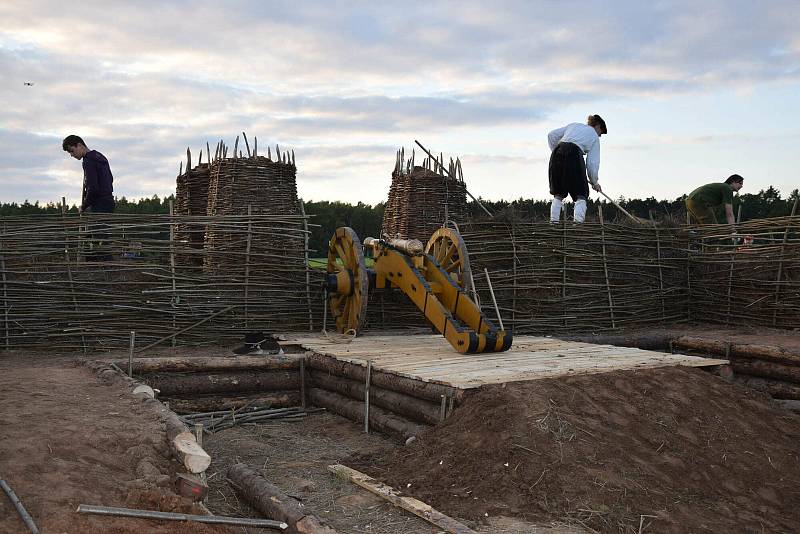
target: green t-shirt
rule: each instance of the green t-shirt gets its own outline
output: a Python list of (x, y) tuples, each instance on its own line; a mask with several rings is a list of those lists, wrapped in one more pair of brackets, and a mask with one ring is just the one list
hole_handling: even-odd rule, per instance
[(723, 182), (724, 183), (710, 183), (697, 188), (688, 195), (688, 198), (694, 201), (710, 207), (719, 206), (725, 204), (733, 204), (733, 190), (730, 185)]

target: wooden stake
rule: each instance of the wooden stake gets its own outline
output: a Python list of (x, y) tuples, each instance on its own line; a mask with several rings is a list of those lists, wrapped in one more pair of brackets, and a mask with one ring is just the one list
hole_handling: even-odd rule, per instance
[(607, 295), (612, 329), (616, 329), (613, 301), (608, 271), (606, 243), (605, 236), (605, 230), (602, 210), (599, 210), (598, 213), (601, 230), (601, 235), (602, 257)]
[(135, 342), (135, 331), (130, 331), (129, 351), (128, 366), (128, 376), (132, 378), (133, 370), (133, 358)]
[(446, 396), (442, 394), (441, 397), (440, 408), (439, 421), (441, 422), (445, 420), (446, 414), (447, 398)]
[[(779, 259), (774, 296), (774, 305), (772, 323), (773, 327), (777, 325), (777, 320), (780, 291), (783, 275), (783, 264), (787, 239), (788, 239), (789, 229), (790, 222), (788, 223), (784, 232)], [(790, 216), (793, 217), (795, 216), (798, 204), (798, 199), (795, 199)]]
[(365, 433), (369, 433), (369, 411), (370, 406), (369, 402), (370, 398), (370, 386), (372, 365), (372, 361), (368, 359), (367, 363), (365, 384), (364, 399), (364, 429)]
[(298, 199), (301, 215), (303, 217), (304, 239), (304, 253), (306, 282), (306, 296), (309, 318), (309, 331), (313, 331), (313, 315), (311, 293), (310, 271), (309, 262), (309, 238), (308, 221), (304, 207), (304, 203), (302, 199)]
[(653, 224), (653, 227), (655, 231), (657, 254), (657, 258), (659, 274), (659, 289), (662, 312), (662, 322), (666, 321), (666, 308), (664, 295), (663, 272), (661, 261), (661, 252), (660, 233), (653, 216), (652, 211), (650, 211), (650, 219)]
[(249, 288), (250, 260), (250, 256), (252, 240), (252, 205), (248, 203), (248, 212), (247, 235), (245, 259), (244, 291), (244, 315), (245, 327), (248, 327)]
[[(174, 203), (172, 199), (169, 202), (170, 226), (170, 265), (172, 289), (172, 297), (171, 308), (177, 308), (176, 278), (175, 277), (175, 226), (173, 221), (174, 213)], [(172, 327), (174, 331), (176, 327), (176, 322), (175, 313), (172, 316)], [(174, 348), (176, 345), (176, 339), (174, 336), (171, 342)], [(187, 157), (191, 158), (189, 150), (187, 147)]]
[[(0, 241), (0, 269), (2, 269), (3, 294), (4, 304), (4, 320), (5, 342), (5, 350), (10, 350), (10, 331), (9, 316), (10, 306), (8, 298), (7, 285), (6, 263), (5, 258), (5, 246), (4, 241)], [(4, 221), (3, 226), (3, 233), (5, 236), (6, 230), (6, 225)]]
[(300, 383), (300, 399), (302, 408), (304, 409), (307, 407), (306, 394), (306, 378), (305, 361), (305, 357), (301, 358), (299, 363)]

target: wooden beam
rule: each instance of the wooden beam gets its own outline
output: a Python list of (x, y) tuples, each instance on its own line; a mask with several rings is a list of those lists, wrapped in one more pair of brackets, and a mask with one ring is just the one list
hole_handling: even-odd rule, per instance
[(340, 464), (328, 465), (328, 471), (341, 478), (349, 481), (388, 501), (396, 506), (412, 513), (447, 532), (453, 534), (477, 534), (473, 530), (452, 518), (441, 513), (430, 506), (412, 497), (402, 496), (393, 488), (376, 480), (361, 472)]

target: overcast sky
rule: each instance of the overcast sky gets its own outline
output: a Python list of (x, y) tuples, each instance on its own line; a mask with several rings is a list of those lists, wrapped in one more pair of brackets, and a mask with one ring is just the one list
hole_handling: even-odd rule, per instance
[(89, 1), (75, 2), (0, 0), (0, 201), (80, 201), (81, 165), (61, 150), (61, 139), (73, 132), (109, 158), (115, 177), (115, 195), (132, 198), (173, 193), (178, 168), (188, 145), (195, 154), (222, 137), (231, 147), (242, 130), (264, 150), (267, 144), (296, 150), (299, 194), (307, 200), (386, 201), (397, 148), (410, 152), (415, 138), (436, 152), (461, 158), (469, 192), (487, 199), (547, 198), (547, 131), (596, 113), (605, 118), (610, 133), (602, 138), (600, 182), (610, 196), (675, 198), (699, 185), (738, 173), (745, 177), (744, 193), (774, 185), (785, 194), (800, 185), (797, 161), (800, 138), (800, 1), (781, 1), (449, 2), (266, 2)]

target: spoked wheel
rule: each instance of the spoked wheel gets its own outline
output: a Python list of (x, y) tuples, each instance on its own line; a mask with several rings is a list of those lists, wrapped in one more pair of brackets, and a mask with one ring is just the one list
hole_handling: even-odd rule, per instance
[(435, 231), (426, 246), (426, 253), (432, 256), (460, 287), (470, 294), (474, 294), (472, 276), (466, 246), (459, 232), (455, 229), (443, 227)]
[(337, 330), (342, 334), (352, 330), (358, 336), (365, 320), (368, 294), (369, 278), (363, 254), (363, 249), (355, 232), (350, 227), (339, 227), (329, 242), (327, 262), (327, 273), (326, 286), (329, 294), (330, 308), (335, 321)]

